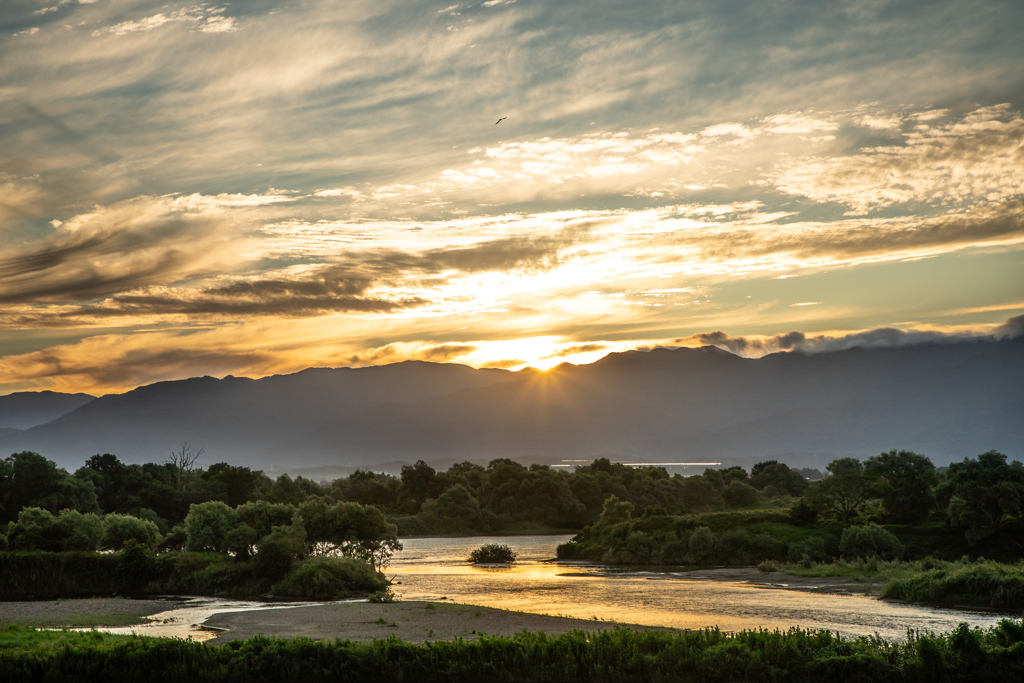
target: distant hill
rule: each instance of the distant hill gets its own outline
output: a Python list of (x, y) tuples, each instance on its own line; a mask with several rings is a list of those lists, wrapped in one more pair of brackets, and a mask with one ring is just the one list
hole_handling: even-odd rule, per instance
[(786, 352), (749, 360), (712, 347), (612, 354), (591, 365), (563, 365), (547, 372), (479, 370), (457, 365), (414, 362), (359, 369), (316, 369), (258, 380), (201, 378), (150, 385), (121, 395), (102, 397), (50, 423), (15, 434), (0, 435), (0, 452), (30, 449), (73, 467), (96, 452), (114, 452), (127, 461), (162, 459), (184, 439), (205, 449), (204, 462), (223, 460), (262, 468), (351, 467), (398, 461), (543, 457), (588, 458), (604, 455), (642, 461), (718, 461), (743, 465), (776, 455), (797, 466), (821, 466), (837, 455), (868, 456), (894, 447), (926, 453), (939, 465), (994, 448), (1016, 458), (1024, 458), (1024, 338), (803, 354)]
[(0, 397), (0, 428), (26, 429), (49, 422), (70, 412), (95, 399), (95, 397), (85, 394), (71, 394), (42, 391), (40, 392), (19, 392)]

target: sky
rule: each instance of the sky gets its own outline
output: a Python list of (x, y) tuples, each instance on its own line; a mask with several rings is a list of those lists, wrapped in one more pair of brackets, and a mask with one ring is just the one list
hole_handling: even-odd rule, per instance
[(514, 369), (589, 362), (625, 349), (713, 344), (744, 356), (1021, 334), (1024, 328), (1024, 8), (1018, 0), (813, 2), (494, 0), (470, 3), (369, 0), (203, 3), (114, 0), (3, 0), (0, 15), (0, 394), (30, 390), (118, 393), (151, 382), (205, 375), (258, 377), (311, 367), (364, 366), (412, 359)]

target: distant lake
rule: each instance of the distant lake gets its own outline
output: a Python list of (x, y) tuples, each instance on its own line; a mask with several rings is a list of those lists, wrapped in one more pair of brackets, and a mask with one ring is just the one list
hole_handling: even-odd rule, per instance
[[(679, 580), (670, 572), (645, 572), (626, 575), (605, 567), (590, 565), (568, 565), (544, 562), (555, 557), (555, 548), (571, 536), (522, 536), (512, 537), (424, 538), (402, 540), (406, 550), (398, 553), (386, 574), (403, 583), (395, 591), (407, 600), (437, 600), (444, 596), (450, 601), (529, 612), (630, 623), (694, 629), (716, 626), (723, 630), (809, 628), (836, 631), (848, 636), (877, 634), (888, 639), (904, 639), (907, 629), (946, 633), (961, 622), (983, 627), (994, 625), (1003, 615), (895, 604), (863, 596), (832, 595), (763, 588), (738, 583)], [(475, 567), (465, 562), (470, 551), (486, 543), (503, 543), (519, 553), (519, 562), (508, 568)]]

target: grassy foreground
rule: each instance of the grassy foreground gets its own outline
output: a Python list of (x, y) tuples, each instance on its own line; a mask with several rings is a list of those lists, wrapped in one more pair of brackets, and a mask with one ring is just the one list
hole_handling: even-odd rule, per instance
[(942, 636), (912, 634), (904, 644), (873, 638), (842, 639), (827, 631), (749, 632), (728, 635), (716, 630), (675, 633), (620, 630), (591, 633), (575, 631), (556, 638), (525, 632), (511, 638), (482, 638), (477, 642), (450, 641), (415, 645), (393, 638), (364, 643), (271, 639), (259, 636), (217, 647), (189, 641), (106, 635), (93, 632), (47, 632), (15, 627), (0, 630), (0, 680), (15, 683), (56, 680), (74, 682), (122, 680), (228, 682), (410, 681), (806, 681), (841, 680), (845, 683), (899, 681), (993, 681), (1024, 680), (1024, 623), (1006, 620), (988, 631), (970, 630), (965, 624)]

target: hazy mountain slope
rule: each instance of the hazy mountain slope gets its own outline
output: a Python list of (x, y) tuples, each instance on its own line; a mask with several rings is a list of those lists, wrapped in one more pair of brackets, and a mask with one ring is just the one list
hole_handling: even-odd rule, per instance
[(85, 394), (70, 394), (47, 391), (39, 392), (19, 392), (0, 397), (0, 428), (26, 429), (52, 421), (94, 400), (93, 396)]
[(891, 448), (918, 450), (943, 463), (994, 448), (1024, 458), (1024, 338), (808, 354), (788, 353), (747, 360), (712, 347), (614, 354), (587, 366), (562, 365), (550, 372), (475, 370), (463, 366), (415, 363), (361, 369), (315, 370), (258, 380), (201, 378), (152, 385), (121, 395), (101, 398), (49, 424), (0, 438), (0, 452), (30, 448), (74, 466), (94, 452), (113, 451), (130, 462), (163, 457), (183, 439), (206, 449), (206, 461), (227, 460), (259, 467), (356, 466), (397, 460), (545, 456), (583, 459), (608, 454), (647, 459), (716, 460), (743, 464), (782, 453), (822, 465), (835, 454), (869, 455)]
[(860, 349), (828, 354), (778, 354), (757, 360), (742, 359), (712, 348), (620, 353), (588, 366), (563, 366), (545, 375), (534, 374), (519, 381), (468, 391), (418, 404), (378, 407), (333, 428), (330, 439), (344, 444), (353, 460), (420, 456), (493, 456), (556, 455), (587, 458), (600, 453), (663, 459), (748, 461), (776, 453), (871, 454), (894, 447), (922, 450), (943, 461), (994, 448), (1013, 454), (1024, 454), (1024, 343), (1015, 340), (868, 350)]
[(461, 365), (409, 362), (372, 368), (310, 369), (294, 374), (259, 379), (206, 377), (152, 384), (123, 394), (103, 397), (48, 424), (14, 435), (0, 436), (0, 453), (31, 448), (59, 462), (76, 465), (97, 452), (113, 452), (129, 463), (163, 459), (184, 440), (205, 449), (204, 462), (225, 460), (262, 466), (270, 464), (303, 464), (303, 456), (282, 445), (345, 417), (386, 401), (413, 400), (444, 394), (464, 387), (479, 386), (514, 378), (511, 372), (500, 370), (478, 370)]

